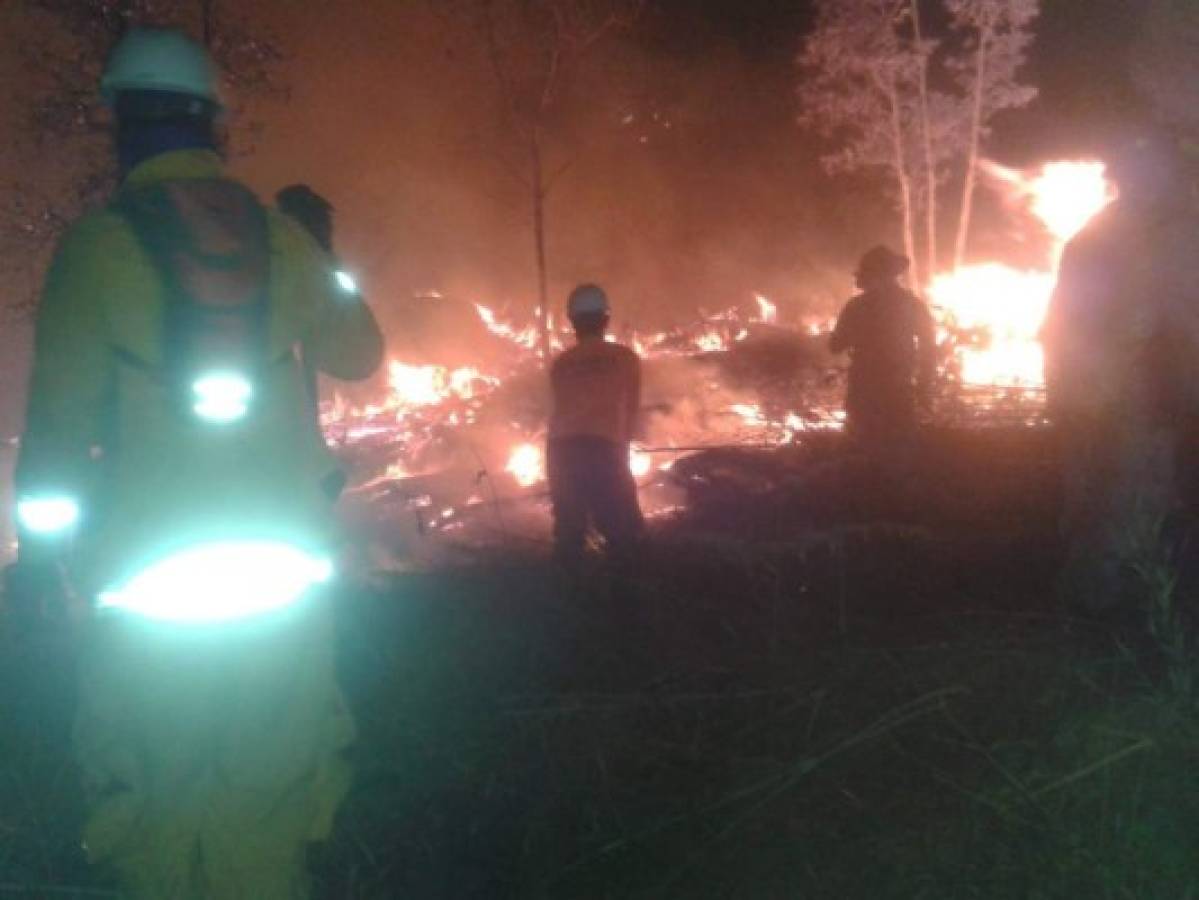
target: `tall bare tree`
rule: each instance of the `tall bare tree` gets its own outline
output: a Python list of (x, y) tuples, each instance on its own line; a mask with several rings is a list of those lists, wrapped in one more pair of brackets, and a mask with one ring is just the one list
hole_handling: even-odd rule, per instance
[(978, 165), (982, 144), (990, 132), (990, 123), (995, 114), (1007, 109), (1023, 107), (1033, 100), (1037, 93), (1034, 87), (1020, 83), (1017, 77), (1033, 37), (1031, 25), (1039, 13), (1039, 0), (946, 0), (954, 27), (965, 33), (968, 42), (964, 56), (952, 63), (961, 84), (967, 92), (969, 104), (964, 182), (954, 253), (955, 267), (960, 267), (965, 261)]
[(602, 41), (617, 32), (632, 27), (646, 0), (476, 0), (472, 10), (481, 32), (490, 67), (504, 107), (507, 126), (514, 137), (514, 152), (503, 157), (506, 168), (530, 193), (532, 234), (537, 283), (538, 315), (542, 356), (547, 362), (551, 353), (551, 326), (546, 239), (546, 202), (557, 181), (574, 162), (557, 154), (554, 139), (568, 91), (589, 53)]
[(925, 214), (926, 275), (931, 278), (937, 269), (937, 158), (933, 148), (933, 111), (930, 101), (928, 77), (932, 57), (938, 42), (926, 39), (923, 27), (919, 0), (910, 0), (910, 16), (914, 45), (918, 63), (917, 72), (918, 109), (920, 125), (921, 150), (924, 164), (924, 191), (922, 200)]
[(866, 169), (883, 169), (893, 179), (901, 218), (905, 252), (912, 261), (914, 283), (921, 284), (915, 237), (915, 192), (913, 184), (912, 163), (922, 61), (920, 50), (905, 33), (912, 8), (908, 0), (819, 0), (816, 28), (805, 41), (799, 58), (801, 122), (836, 143), (839, 148), (822, 159), (829, 172), (849, 172)]

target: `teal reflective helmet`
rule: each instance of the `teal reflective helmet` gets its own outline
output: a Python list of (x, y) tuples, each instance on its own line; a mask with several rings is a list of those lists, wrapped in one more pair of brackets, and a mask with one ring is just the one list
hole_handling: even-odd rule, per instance
[(154, 92), (179, 95), (200, 100), (217, 108), (221, 106), (218, 71), (209, 54), (201, 45), (179, 30), (137, 27), (129, 30), (112, 51), (101, 79), (100, 92), (106, 103), (113, 106), (119, 94), (130, 92)]

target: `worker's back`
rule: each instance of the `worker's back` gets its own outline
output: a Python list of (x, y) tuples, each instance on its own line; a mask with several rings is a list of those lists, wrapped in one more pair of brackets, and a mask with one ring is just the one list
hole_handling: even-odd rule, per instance
[(864, 292), (850, 300), (838, 326), (841, 348), (850, 350), (854, 370), (867, 377), (876, 374), (880, 377), (914, 378), (917, 361), (917, 343), (928, 315), (920, 301), (904, 288), (895, 285)]
[(926, 388), (931, 379), (934, 362), (934, 337), (931, 319), (926, 308), (914, 295), (896, 284), (869, 289), (851, 299), (839, 318), (831, 340), (831, 347), (836, 352), (848, 350), (852, 356), (846, 405), (851, 417), (861, 426), (861, 414), (871, 409), (881, 414), (910, 418), (919, 386)]
[[(173, 371), (184, 351), (170, 321), (179, 279), (215, 280), (216, 295), (236, 293), (222, 282), (221, 260), (253, 254), (252, 239), (235, 228), (220, 229), (220, 215), (204, 208), (238, 192), (236, 184), (221, 179), (218, 158), (202, 150), (160, 155), (132, 172), (112, 206), (82, 219), (64, 239), (50, 276), (39, 315), (39, 334), (46, 337), (36, 356), (25, 441), (17, 477), (20, 490), (67, 482), (87, 503), (87, 524), (81, 544), (81, 575), (100, 585), (150, 550), (161, 553), (169, 540), (193, 542), (229, 527), (318, 533), (328, 515), (319, 482), (334, 466), (307, 407), (304, 380), (293, 348), (320, 327), (328, 305), (330, 274), (320, 251), (300, 227), (284, 216), (256, 207), (263, 223), (257, 268), (262, 304), (257, 317), (261, 347), (252, 379), (249, 414), (240, 422), (210, 422), (194, 416), (179, 395)], [(136, 207), (168, 196), (181, 205), (199, 204), (190, 229), (201, 245), (171, 268), (149, 244)], [(214, 341), (237, 341), (226, 320)], [(350, 346), (369, 368), (373, 348)], [(187, 271), (198, 259), (211, 262), (211, 271)]]
[(619, 444), (627, 443), (633, 438), (640, 388), (640, 358), (630, 349), (597, 336), (584, 338), (556, 358), (551, 368), (550, 379), (553, 398), (553, 408), (549, 425), (550, 440), (573, 437), (597, 437)]

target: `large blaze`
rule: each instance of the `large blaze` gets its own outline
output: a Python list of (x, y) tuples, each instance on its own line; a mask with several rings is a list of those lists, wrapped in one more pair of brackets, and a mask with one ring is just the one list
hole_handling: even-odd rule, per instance
[(1077, 234), (1113, 197), (1112, 189), (1105, 176), (1105, 165), (1097, 161), (1083, 162), (1057, 162), (1046, 164), (1030, 184), (1033, 211), (1062, 245)]
[(1055, 282), (1055, 273), (1017, 269), (1001, 263), (993, 262), (962, 267), (955, 272), (938, 275), (929, 286), (929, 296), (934, 308), (940, 311), (944, 325), (959, 333), (979, 335), (979, 342), (960, 345), (955, 349), (961, 380), (967, 385), (1039, 386), (1043, 380), (1041, 347), (1037, 337)]
[[(547, 401), (536, 325), (508, 322), (490, 306), (475, 302), (466, 307), (470, 327), (500, 350), (474, 355), (472, 340), (464, 365), (450, 366), (394, 358), (389, 364), (386, 396), (356, 407), (337, 397), (324, 408), (322, 417), (332, 443), (362, 459), (376, 475), (358, 488), (383, 490), (385, 496), (400, 497), (431, 528), (453, 528), (462, 510), (544, 493), (546, 470), (544, 450)], [(789, 318), (773, 299), (749, 291), (740, 303), (714, 313), (699, 311), (693, 321), (659, 333), (624, 328), (616, 338), (633, 346), (646, 362), (646, 373), (673, 373), (673, 395), (646, 398), (647, 440), (630, 451), (630, 467), (639, 484), (650, 489), (670, 481), (662, 476), (679, 458), (713, 446), (766, 447), (805, 440), (809, 435), (844, 429), (843, 388), (826, 342), (833, 318), (810, 313)], [(1113, 197), (1100, 162), (1050, 162), (1027, 173), (987, 163), (988, 177), (1028, 219), (1028, 237), (1042, 241), (1044, 265), (1021, 268), (997, 260), (980, 262), (935, 276), (925, 288), (953, 360), (946, 368), (965, 388), (1013, 390), (1035, 398), (1043, 384), (1041, 348), (1038, 339), (1064, 244)], [(995, 405), (964, 392), (952, 403), (975, 403), (983, 415), (995, 416)], [(572, 336), (558, 328), (551, 336), (556, 349), (569, 345)], [(782, 352), (784, 376), (772, 370)], [(746, 366), (762, 368), (747, 381)], [(662, 501), (661, 509), (677, 509), (671, 501)]]
[(1114, 197), (1101, 161), (1058, 161), (1044, 164), (1031, 175), (988, 162), (984, 171), (1034, 218), (1050, 238), (1045, 268), (1021, 269), (996, 261), (970, 265), (933, 277), (927, 292), (946, 329), (975, 336), (979, 339), (961, 344), (955, 351), (963, 384), (1040, 388), (1043, 384), (1043, 358), (1038, 336), (1057, 277), (1057, 268), (1064, 245)]
[[(388, 482), (422, 483), (445, 465), (462, 465), (462, 455), (500, 495), (537, 489), (545, 483), (544, 406), (540, 416), (519, 415), (507, 393), (544, 404), (542, 383), (536, 326), (508, 323), (488, 305), (473, 303), (470, 309), (486, 333), (508, 348), (502, 364), (449, 366), (394, 359), (387, 364), (387, 394), (369, 404), (353, 405), (338, 396), (324, 406), (322, 418), (332, 444), (352, 453), (362, 453), (381, 474), (364, 485), (369, 489)], [(785, 443), (806, 432), (842, 429), (844, 417), (836, 410), (814, 408), (794, 397), (797, 408), (767, 407), (753, 391), (729, 389), (715, 373), (718, 363), (709, 361), (681, 379), (688, 396), (666, 414), (660, 410), (646, 415), (655, 426), (647, 444), (633, 447), (629, 466), (638, 483), (647, 483), (681, 456), (708, 445), (737, 444), (761, 445)], [(690, 360), (717, 360), (751, 340), (756, 328), (823, 347), (828, 319), (808, 317), (791, 324), (780, 324), (779, 305), (760, 293), (750, 293), (742, 304), (699, 316), (694, 323), (659, 332), (628, 332), (621, 336), (648, 362), (688, 366)], [(431, 450), (449, 443), (468, 448), (449, 464)], [(566, 333), (554, 333), (554, 344), (563, 347), (573, 339)], [(380, 452), (390, 454), (381, 470), (376, 461)], [(481, 502), (478, 491), (472, 490), (473, 502)], [(434, 302), (447, 302), (438, 294)]]

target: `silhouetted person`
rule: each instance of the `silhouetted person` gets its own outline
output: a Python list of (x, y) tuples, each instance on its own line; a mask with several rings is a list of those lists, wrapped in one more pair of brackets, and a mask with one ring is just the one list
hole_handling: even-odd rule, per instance
[(568, 567), (580, 561), (589, 522), (604, 536), (610, 556), (624, 559), (634, 550), (644, 528), (635, 485), (629, 466), (629, 453), (640, 405), (640, 358), (631, 348), (605, 340), (610, 308), (606, 293), (596, 285), (581, 285), (570, 294), (567, 314), (576, 332), (577, 344), (554, 359), (550, 373), (553, 406), (549, 425), (547, 464), (553, 511), (555, 556)]
[(857, 441), (873, 446), (908, 437), (915, 430), (917, 402), (927, 396), (935, 372), (935, 336), (931, 314), (918, 298), (899, 284), (899, 278), (908, 270), (909, 260), (879, 245), (863, 255), (854, 277), (861, 292), (849, 301), (839, 317), (829, 343), (833, 353), (849, 352), (851, 359), (846, 406), (849, 434)]
[(1171, 524), (1180, 508), (1178, 455), (1184, 426), (1199, 412), (1199, 222), (1173, 139), (1143, 127), (1115, 142), (1105, 155), (1120, 196), (1067, 245), (1043, 330), (1049, 415), (1060, 437), (1065, 481), (1062, 527), (1069, 549), (1059, 586), (1067, 603), (1098, 612), (1137, 601), (1143, 585), (1143, 564), (1163, 561), (1162, 529)]

